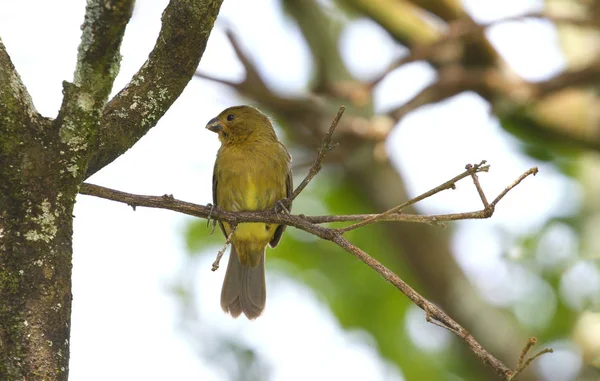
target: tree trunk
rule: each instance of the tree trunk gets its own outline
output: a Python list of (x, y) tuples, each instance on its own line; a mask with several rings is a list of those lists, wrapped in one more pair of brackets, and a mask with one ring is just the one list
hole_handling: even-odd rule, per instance
[[(67, 380), (68, 371), (71, 304), (72, 213), (77, 189), (72, 174), (65, 165), (60, 152), (66, 153), (69, 149), (60, 144), (52, 144), (52, 127), (49, 122), (37, 116), (17, 134), (11, 136), (1, 135), (0, 142), (3, 148), (0, 158), (0, 348), (2, 359), (0, 366), (0, 380), (27, 380), (32, 379)], [(19, 128), (18, 123), (12, 127)]]

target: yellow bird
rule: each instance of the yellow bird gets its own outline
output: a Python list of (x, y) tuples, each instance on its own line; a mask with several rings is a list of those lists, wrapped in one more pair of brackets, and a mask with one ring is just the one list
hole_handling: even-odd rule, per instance
[[(206, 128), (218, 134), (221, 145), (216, 158), (213, 174), (213, 203), (223, 210), (232, 212), (268, 210), (274, 208), (278, 201), (290, 196), (293, 190), (291, 167), (291, 157), (284, 145), (279, 141), (269, 118), (252, 106), (237, 106), (226, 109), (208, 122)], [(221, 308), (235, 318), (243, 312), (248, 319), (256, 319), (264, 310), (266, 298), (265, 271), (265, 249), (268, 243), (272, 248), (277, 245), (285, 229), (285, 225), (277, 225), (261, 223), (241, 223), (236, 228), (231, 238), (232, 246), (229, 261), (221, 293)], [(231, 228), (228, 223), (224, 222), (219, 224), (225, 236), (229, 235)]]

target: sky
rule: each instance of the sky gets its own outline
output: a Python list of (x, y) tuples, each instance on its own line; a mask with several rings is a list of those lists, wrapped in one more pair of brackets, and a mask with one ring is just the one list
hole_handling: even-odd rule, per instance
[[(70, 380), (223, 380), (222, 369), (200, 356), (180, 329), (178, 304), (169, 290), (187, 257), (182, 231), (190, 219), (172, 212), (139, 208), (134, 212), (128, 206), (88, 196), (79, 196), (74, 214), (73, 302)], [(221, 311), (218, 300), (224, 271), (210, 272), (211, 256), (205, 256), (196, 274), (198, 300), (204, 319), (210, 326), (254, 345), (275, 364), (272, 380), (402, 380), (401, 371), (379, 359), (369, 338), (359, 332), (344, 332), (325, 305), (306, 287), (286, 278), (268, 275), (268, 309), (256, 322), (230, 318)], [(387, 144), (388, 154), (406, 177), (409, 190), (414, 196), (458, 174), (467, 163), (486, 159), (493, 166), (490, 174), (481, 175), (484, 188), (493, 196), (523, 172), (537, 163), (516, 153), (516, 142), (502, 134), (486, 103), (473, 95), (465, 94), (406, 116), (392, 133)], [(226, 107), (238, 103), (229, 90), (207, 81), (194, 79), (154, 129), (129, 151), (87, 181), (132, 193), (155, 195), (171, 194), (182, 200), (204, 204), (211, 201), (211, 175), (218, 142), (215, 136), (204, 129), (206, 122)], [(72, 80), (85, 6), (85, 0), (52, 2), (41, 0), (0, 1), (0, 35), (39, 112), (54, 118), (60, 105), (62, 80)], [(300, 43), (298, 29), (284, 20), (276, 0), (225, 0), (199, 69), (223, 78), (242, 79), (244, 73), (222, 31), (223, 21), (235, 26), (276, 91), (301, 94), (311, 73), (307, 47)], [(500, 305), (506, 300), (493, 300), (501, 283), (506, 282), (508, 271), (501, 259), (500, 238), (493, 228), (498, 226), (513, 232), (537, 228), (549, 214), (569, 213), (559, 210), (568, 195), (578, 195), (577, 187), (548, 166), (541, 165), (541, 172), (534, 181), (527, 181), (503, 200), (492, 221), (460, 223), (454, 244), (459, 263), (488, 299)], [(540, 80), (561, 70), (564, 64), (554, 40), (553, 30), (545, 23), (529, 21), (496, 26), (487, 34), (517, 73), (529, 80)], [(340, 46), (351, 71), (360, 78), (371, 78), (401, 52), (375, 24), (358, 18), (345, 28)], [(123, 62), (113, 91), (121, 89), (146, 59), (157, 37), (166, 0), (138, 0), (122, 46)], [(417, 62), (393, 73), (376, 92), (376, 108), (382, 111), (409, 97), (434, 79), (434, 71)], [(504, 0), (463, 1), (479, 22), (540, 9), (542, 1)], [(448, 192), (422, 203), (422, 211), (439, 213), (481, 208), (469, 182), (463, 183), (456, 192)], [(407, 318), (409, 332), (428, 332), (418, 345), (434, 350), (447, 344), (448, 336), (427, 323), (417, 308)], [(266, 22), (255, 25), (254, 11)], [(541, 375), (552, 368), (537, 368)], [(432, 149), (441, 154), (431, 159)]]

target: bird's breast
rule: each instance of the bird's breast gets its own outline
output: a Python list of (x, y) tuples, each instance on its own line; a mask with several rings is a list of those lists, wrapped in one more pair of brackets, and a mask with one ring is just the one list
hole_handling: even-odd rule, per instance
[(255, 149), (248, 152), (237, 150), (229, 150), (220, 153), (219, 167), (216, 174), (217, 178), (217, 196), (219, 207), (228, 211), (245, 211), (264, 210), (273, 208), (275, 203), (286, 196), (286, 184), (288, 169), (288, 162), (279, 158), (280, 155), (272, 155), (266, 150)]

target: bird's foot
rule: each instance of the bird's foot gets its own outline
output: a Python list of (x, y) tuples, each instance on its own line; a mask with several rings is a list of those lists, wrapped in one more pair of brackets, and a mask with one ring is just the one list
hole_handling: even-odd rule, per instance
[(210, 203), (206, 205), (208, 206), (206, 207), (210, 207), (210, 209), (209, 213), (207, 217), (207, 228), (210, 227), (211, 221), (212, 223), (212, 228), (210, 234), (211, 236), (214, 232), (216, 227), (216, 222), (218, 222), (214, 219), (212, 219), (212, 215), (215, 210), (219, 210), (217, 206)]
[(275, 205), (274, 209), (276, 213), (283, 213), (288, 215), (290, 214), (289, 207), (291, 203), (289, 199), (288, 198), (284, 198), (284, 199), (279, 200)]

